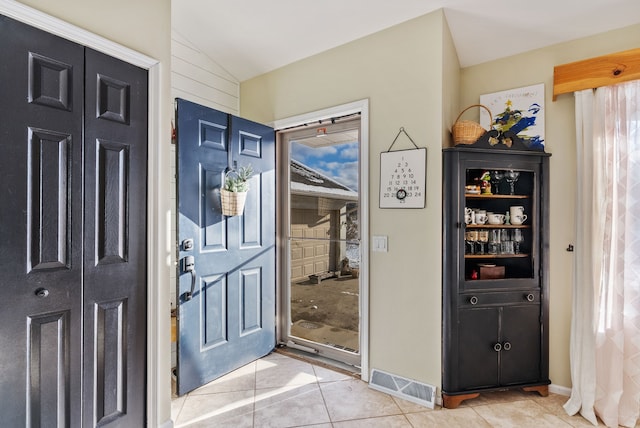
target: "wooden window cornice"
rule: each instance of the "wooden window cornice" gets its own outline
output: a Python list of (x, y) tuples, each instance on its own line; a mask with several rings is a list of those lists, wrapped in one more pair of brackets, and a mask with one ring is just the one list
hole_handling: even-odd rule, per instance
[(611, 85), (632, 80), (640, 79), (640, 48), (630, 50), (557, 66), (554, 67), (553, 101), (561, 94), (592, 88)]

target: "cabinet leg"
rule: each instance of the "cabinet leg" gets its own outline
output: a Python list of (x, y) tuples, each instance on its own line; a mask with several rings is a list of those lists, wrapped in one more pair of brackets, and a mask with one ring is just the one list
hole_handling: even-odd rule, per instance
[(456, 395), (451, 395), (443, 394), (442, 397), (443, 403), (443, 407), (449, 409), (454, 409), (458, 407), (464, 400), (475, 398), (479, 396), (479, 393), (470, 393), (472, 394)]
[(549, 393), (548, 390), (548, 385), (540, 385), (542, 386), (537, 386), (525, 387), (521, 388), (526, 392), (538, 392), (539, 395), (543, 397), (547, 397)]

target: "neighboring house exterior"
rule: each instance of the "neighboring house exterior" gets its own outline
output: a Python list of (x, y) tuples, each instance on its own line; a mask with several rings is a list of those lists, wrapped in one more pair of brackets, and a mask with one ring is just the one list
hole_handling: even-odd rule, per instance
[(313, 274), (340, 271), (340, 260), (347, 256), (346, 240), (355, 238), (347, 233), (348, 227), (354, 217), (358, 199), (358, 193), (297, 161), (292, 160), (290, 165), (291, 183), (291, 215), (290, 219), (291, 235), (291, 279), (295, 281)]

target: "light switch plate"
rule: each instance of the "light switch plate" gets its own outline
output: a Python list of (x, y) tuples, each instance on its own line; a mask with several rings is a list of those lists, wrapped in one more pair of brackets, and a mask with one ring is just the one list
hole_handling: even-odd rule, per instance
[(372, 250), (375, 252), (388, 252), (388, 240), (387, 236), (373, 236), (372, 239)]

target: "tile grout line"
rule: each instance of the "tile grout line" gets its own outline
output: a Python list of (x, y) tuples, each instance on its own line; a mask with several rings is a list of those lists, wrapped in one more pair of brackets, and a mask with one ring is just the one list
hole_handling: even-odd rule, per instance
[(176, 423), (179, 419), (180, 415), (183, 410), (186, 403), (186, 394), (184, 399), (183, 399), (179, 409), (176, 415), (175, 421)]
[(325, 409), (327, 413), (331, 427), (334, 427), (333, 422), (331, 414), (329, 411), (327, 403), (320, 383), (318, 379), (318, 375), (316, 371), (316, 366), (313, 364), (311, 364), (319, 391), (321, 395)]
[(414, 425), (407, 416), (407, 413), (415, 413), (413, 412), (405, 412), (405, 411), (398, 403), (398, 402), (394, 396), (389, 394), (396, 405), (400, 410), (402, 415), (405, 419), (409, 425), (410, 427), (415, 428)]
[(253, 396), (252, 415), (252, 427), (255, 427), (256, 421), (255, 422), (256, 412), (256, 407), (257, 387), (257, 383), (258, 361), (260, 360), (257, 360), (253, 362), (254, 366), (254, 381)]

